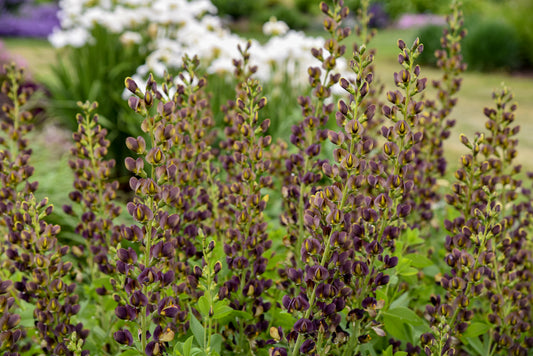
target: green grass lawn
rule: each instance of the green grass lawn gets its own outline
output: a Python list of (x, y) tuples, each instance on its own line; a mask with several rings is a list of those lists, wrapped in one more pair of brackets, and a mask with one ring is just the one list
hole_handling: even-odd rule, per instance
[[(457, 119), (457, 125), (453, 130), (452, 135), (446, 143), (446, 149), (449, 160), (452, 167), (456, 166), (457, 159), (464, 150), (459, 141), (459, 134), (464, 133), (470, 137), (477, 131), (483, 129), (484, 122), (483, 107), (492, 106), (491, 95), (493, 90), (501, 88), (502, 82), (514, 91), (518, 106), (516, 118), (521, 127), (521, 131), (519, 135), (520, 145), (518, 160), (528, 169), (533, 170), (533, 161), (529, 158), (533, 156), (533, 128), (533, 77), (503, 73), (487, 73), (467, 72), (463, 77), (463, 84), (458, 104), (451, 117)], [(416, 36), (416, 30), (407, 30), (387, 29), (379, 32), (370, 44), (377, 48), (376, 63), (377, 74), (388, 90), (393, 88), (393, 73), (402, 69), (397, 62), (398, 49), (396, 44), (399, 37), (410, 43)], [(46, 40), (24, 39), (2, 39), (8, 51), (15, 55), (25, 58), (30, 71), (36, 79), (45, 78), (51, 74), (50, 65), (54, 63), (56, 59), (55, 51)], [(440, 73), (437, 69), (422, 67), (422, 74), (431, 79), (439, 78)]]
[(29, 72), (37, 79), (49, 76), (51, 72), (50, 66), (56, 61), (56, 55), (54, 49), (47, 40), (43, 39), (19, 38), (0, 38), (8, 52), (16, 57), (23, 59), (23, 62), (27, 63)]

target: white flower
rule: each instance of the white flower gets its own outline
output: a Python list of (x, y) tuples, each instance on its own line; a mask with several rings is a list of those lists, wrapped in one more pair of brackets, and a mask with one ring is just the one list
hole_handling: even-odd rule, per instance
[(269, 21), (264, 24), (262, 29), (264, 34), (270, 36), (278, 36), (283, 35), (289, 31), (289, 27), (285, 22), (276, 20), (276, 17), (271, 17)]
[(123, 45), (128, 46), (134, 44), (140, 44), (142, 41), (142, 36), (137, 32), (130, 31), (126, 31), (120, 36), (120, 40)]
[(62, 31), (55, 29), (52, 34), (48, 38), (51, 44), (56, 48), (62, 48), (68, 46), (79, 47), (83, 46), (89, 42), (91, 37), (87, 30), (83, 28), (79, 27), (68, 31)]
[(215, 73), (220, 74), (229, 74), (233, 73), (234, 67), (231, 59), (229, 58), (221, 57), (212, 61), (211, 64), (208, 69), (207, 72), (211, 74)]
[[(59, 15), (62, 29), (55, 31), (49, 38), (54, 47), (81, 46), (92, 40), (90, 34), (96, 24), (103, 26), (110, 32), (119, 34), (121, 42), (126, 45), (134, 43), (143, 45), (143, 34), (147, 34), (151, 41), (141, 48), (148, 54), (145, 63), (136, 70), (137, 78), (145, 78), (151, 72), (160, 77), (165, 71), (180, 68), (183, 55), (198, 56), (209, 73), (233, 73), (233, 59), (240, 58), (237, 45), (245, 46), (246, 40), (232, 33), (224, 27), (220, 18), (215, 16), (217, 8), (208, 0), (60, 0), (60, 11)], [(319, 62), (309, 53), (312, 47), (322, 47), (324, 39), (307, 37), (304, 33), (290, 30), (286, 23), (272, 18), (263, 27), (264, 33), (272, 36), (266, 44), (262, 45), (254, 40), (250, 50), (251, 56), (251, 64), (258, 67), (255, 77), (264, 81), (278, 81), (289, 75), (294, 86), (307, 84), (307, 66), (319, 66)], [(338, 64), (345, 67), (345, 61), (338, 59)]]

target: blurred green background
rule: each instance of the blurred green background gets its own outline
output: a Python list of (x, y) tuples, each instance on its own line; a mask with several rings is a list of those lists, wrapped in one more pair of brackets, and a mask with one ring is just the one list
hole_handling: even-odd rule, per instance
[[(72, 179), (64, 163), (68, 160), (69, 132), (73, 127), (76, 100), (99, 100), (101, 113), (118, 145), (111, 149), (121, 166), (123, 155), (123, 139), (130, 134), (138, 134), (133, 126), (128, 125), (130, 114), (122, 99), (123, 77), (133, 74), (136, 67), (147, 58), (133, 48), (124, 49), (117, 36), (98, 28), (97, 41), (91, 45), (76, 49), (54, 49), (45, 38), (2, 37), (1, 61), (16, 60), (26, 65), (32, 80), (43, 87), (48, 96), (50, 111), (45, 113), (46, 118), (35, 135), (34, 145), (38, 147), (34, 162), (36, 169), (35, 179), (43, 181), (40, 194), (66, 199), (65, 189)], [(491, 105), (491, 92), (504, 83), (514, 91), (518, 102), (517, 121), (521, 126), (521, 146), (518, 159), (527, 169), (532, 170), (533, 141), (529, 140), (533, 133), (533, 27), (530, 20), (533, 14), (533, 2), (529, 0), (464, 0), (465, 26), (469, 32), (463, 44), (464, 55), (470, 69), (465, 75), (457, 106), (451, 116), (458, 121), (445, 148), (452, 169), (456, 166), (458, 157), (464, 150), (458, 139), (460, 133), (471, 135), (482, 127), (484, 122), (483, 107)], [(439, 46), (443, 17), (449, 9), (449, 1), (417, 0), (384, 0), (371, 2), (372, 24), (378, 31), (370, 46), (377, 48), (376, 65), (377, 75), (388, 90), (394, 87), (393, 72), (401, 69), (397, 62), (397, 41), (400, 37), (409, 43), (419, 36), (426, 47), (422, 62), (422, 73), (431, 80), (439, 77), (440, 73), (434, 66), (433, 53)], [(273, 16), (286, 22), (291, 28), (304, 31), (311, 36), (323, 35), (318, 0), (212, 0), (224, 22), (233, 31), (246, 38), (255, 38), (264, 42), (267, 38), (262, 32), (262, 25)], [(296, 101), (299, 93), (278, 88), (291, 83), (265, 83), (265, 94), (270, 97), (267, 115), (271, 118), (277, 131), (272, 133), (286, 139), (289, 125), (299, 118), (299, 108)], [(212, 77), (210, 82), (215, 82), (214, 110), (231, 96), (231, 81)], [(0, 25), (6, 16), (22, 16), (18, 12), (29, 2), (13, 0), (9, 2), (4, 0), (0, 5)], [(345, 0), (354, 15), (360, 5), (358, 0)], [(37, 1), (30, 5), (57, 5), (52, 1)], [(353, 34), (346, 43), (356, 40)]]

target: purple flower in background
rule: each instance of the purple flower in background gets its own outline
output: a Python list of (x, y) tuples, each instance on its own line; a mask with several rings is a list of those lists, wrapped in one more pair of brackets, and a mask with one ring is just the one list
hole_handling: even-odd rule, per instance
[(388, 15), (383, 7), (383, 5), (379, 3), (375, 3), (370, 6), (368, 11), (371, 17), (370, 16), (369, 26), (372, 28), (384, 28), (388, 26), (390, 19)]
[(446, 25), (446, 20), (444, 16), (429, 14), (405, 14), (400, 17), (396, 24), (396, 27), (402, 29), (421, 27), (428, 25), (439, 25), (443, 26)]
[(45, 4), (36, 6), (30, 5), (24, 5), (20, 7), (16, 14), (5, 12), (6, 7), (4, 3), (0, 1), (0, 36), (11, 37), (35, 37), (46, 38), (52, 31), (56, 27), (61, 27), (57, 16), (58, 6), (54, 4)]

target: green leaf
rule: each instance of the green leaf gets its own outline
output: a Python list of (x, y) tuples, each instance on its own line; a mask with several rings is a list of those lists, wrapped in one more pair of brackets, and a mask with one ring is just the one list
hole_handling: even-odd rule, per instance
[(211, 342), (210, 346), (212, 350), (213, 350), (218, 354), (222, 353), (221, 352), (223, 340), (222, 336), (219, 334), (215, 334), (211, 336)]
[(201, 296), (198, 301), (198, 310), (202, 316), (206, 317), (209, 316), (209, 311), (210, 309), (209, 302), (205, 296), (206, 295), (202, 296)]
[(206, 355), (205, 350), (196, 347), (192, 349), (191, 354), (193, 356), (207, 356), (207, 353)]
[(383, 350), (382, 356), (393, 356), (393, 347), (394, 346), (390, 345), (389, 346), (384, 352)]
[(425, 240), (420, 237), (420, 231), (417, 229), (410, 229), (405, 232), (408, 245), (411, 246), (421, 244), (425, 242)]
[(408, 354), (407, 352), (403, 351), (398, 351), (394, 353), (394, 356), (407, 356)]
[(96, 341), (100, 341), (105, 343), (106, 339), (109, 335), (109, 333), (104, 330), (99, 326), (95, 326), (91, 327), (90, 331), (94, 339), (95, 337)]
[(185, 342), (177, 342), (174, 348), (174, 353), (175, 355), (186, 356), (191, 356), (191, 352), (194, 336), (190, 336)]
[(285, 255), (280, 253), (276, 254), (273, 252), (275, 251), (271, 251), (271, 255), (268, 259), (267, 270), (275, 270), (279, 265), (279, 263), (283, 261), (286, 257)]
[(395, 274), (391, 275), (390, 276), (389, 285), (392, 286), (396, 286), (398, 284), (398, 280), (399, 280), (397, 275)]
[(213, 251), (212, 252), (211, 260), (212, 262), (212, 268), (217, 261), (221, 261), (224, 269), (225, 265), (226, 267), (226, 263), (224, 263), (225, 259), (224, 244), (222, 243), (215, 243), (215, 247)]
[(402, 323), (408, 323), (412, 325), (416, 325), (424, 323), (423, 321), (415, 312), (410, 309), (406, 307), (395, 307), (397, 308), (392, 308), (385, 312), (383, 314), (398, 321)]
[(190, 326), (191, 330), (198, 344), (199, 344), (201, 348), (205, 348), (204, 341), (204, 328), (202, 325), (195, 317), (192, 313), (189, 314), (191, 315)]
[(284, 329), (288, 329), (292, 327), (296, 321), (295, 317), (291, 314), (286, 311), (282, 310), (278, 308), (272, 308), (273, 318), (273, 322), (272, 320), (273, 325), (277, 327), (281, 326)]
[(430, 277), (434, 277), (438, 274), (442, 272), (439, 268), (438, 266), (434, 265), (425, 267), (423, 271), (425, 275)]
[(410, 341), (409, 333), (407, 329), (407, 325), (402, 323), (398, 323), (397, 320), (391, 317), (385, 315), (383, 316), (384, 328), (389, 334), (396, 339)]
[(97, 100), (99, 96), (99, 94), (102, 90), (101, 91), (102, 83), (98, 80), (93, 80), (89, 89), (89, 93), (87, 99), (87, 100), (92, 101)]
[(475, 337), (476, 338), (462, 337), (461, 340), (463, 343), (467, 345), (475, 351), (477, 355), (487, 355), (485, 354), (483, 345), (479, 338)]
[(138, 355), (138, 351), (134, 349), (129, 349), (127, 350), (122, 352), (119, 356), (133, 356)]
[(19, 314), (21, 318), (20, 324), (19, 325), (23, 326), (26, 328), (31, 328), (35, 326), (35, 324), (33, 314), (35, 307), (33, 304), (28, 303), (23, 300), (20, 300), (20, 310)]
[(404, 257), (399, 259), (399, 262), (396, 268), (397, 274), (403, 276), (412, 276), (417, 274), (419, 270), (411, 266), (411, 261), (407, 258)]
[(430, 259), (423, 255), (415, 253), (411, 254), (410, 254), (403, 256), (411, 261), (411, 266), (421, 269), (422, 268), (423, 268), (431, 266), (434, 264)]
[(228, 306), (226, 302), (222, 301), (217, 301), (214, 306), (213, 310), (214, 312), (213, 319), (218, 320), (230, 315), (234, 310), (230, 307)]
[(360, 345), (360, 350), (362, 355), (377, 356), (378, 356), (375, 349), (374, 350), (374, 345), (371, 343), (367, 343)]
[(251, 320), (253, 317), (254, 316), (250, 313), (243, 311), (233, 310), (232, 315), (232, 316), (241, 318), (243, 320)]
[(406, 292), (404, 293), (393, 301), (390, 305), (390, 308), (388, 309), (394, 309), (400, 307), (402, 307), (406, 308), (408, 305), (410, 300), (409, 296), (410, 297), (408, 292)]
[(184, 356), (189, 356), (191, 355), (191, 351), (193, 342), (193, 336), (190, 336), (185, 342), (183, 346), (183, 350)]
[(383, 318), (385, 330), (393, 337), (400, 340), (405, 340), (413, 343), (415, 340), (414, 330), (423, 329), (427, 327), (422, 319), (413, 311), (405, 307), (396, 307), (383, 312)]
[(475, 322), (471, 324), (470, 324), (466, 330), (463, 334), (464, 337), (469, 338), (474, 338), (478, 336), (486, 333), (490, 330), (490, 326), (488, 324), (480, 322)]

